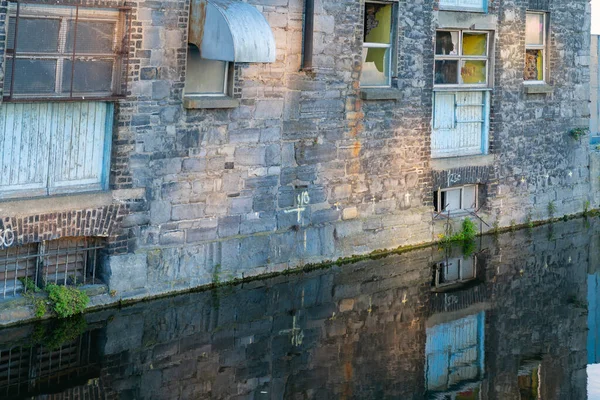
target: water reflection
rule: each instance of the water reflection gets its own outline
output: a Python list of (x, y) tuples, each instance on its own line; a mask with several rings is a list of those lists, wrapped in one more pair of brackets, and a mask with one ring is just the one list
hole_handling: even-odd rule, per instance
[[(600, 255), (597, 222), (574, 221), (485, 239), (464, 255), (464, 248), (431, 248), (375, 260), (175, 297), (86, 315), (85, 324), (70, 322), (70, 326), (27, 325), (0, 331), (0, 399), (66, 399), (77, 398), (104, 399), (550, 399), (587, 399), (587, 364), (598, 363), (599, 281), (595, 269)], [(589, 399), (600, 391), (600, 372), (593, 364), (589, 369)]]

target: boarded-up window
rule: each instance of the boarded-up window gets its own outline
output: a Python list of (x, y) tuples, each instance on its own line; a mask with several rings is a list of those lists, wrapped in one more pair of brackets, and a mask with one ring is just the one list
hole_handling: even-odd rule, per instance
[(487, 11), (487, 0), (440, 0), (439, 4), (440, 10), (453, 10), (476, 11), (482, 12)]
[(48, 195), (60, 193), (85, 191), (106, 189), (109, 151), (113, 113), (113, 105), (105, 102), (53, 102), (51, 103), (5, 103), (0, 106), (0, 149), (0, 198)]
[(124, 55), (128, 48), (127, 33), (128, 13), (118, 9), (42, 5), (12, 3), (9, 7), (8, 30), (5, 66), (4, 93), (5, 100), (29, 98), (99, 98), (119, 96), (124, 91), (121, 83), (126, 84), (127, 59)]

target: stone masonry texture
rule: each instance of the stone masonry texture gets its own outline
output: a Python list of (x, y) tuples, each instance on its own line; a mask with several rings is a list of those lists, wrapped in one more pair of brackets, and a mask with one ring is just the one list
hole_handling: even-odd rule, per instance
[[(270, 64), (235, 63), (232, 91), (240, 106), (230, 109), (184, 109), (183, 104), (190, 2), (182, 0), (157, 1), (127, 1), (132, 16), (127, 98), (116, 102), (109, 190), (142, 189), (145, 198), (123, 202), (122, 215), (108, 232), (71, 231), (73, 235), (95, 234), (114, 237), (114, 256), (134, 261), (151, 293), (196, 287), (213, 282), (281, 271), (288, 268), (434, 240), (445, 224), (433, 218), (433, 191), (443, 188), (449, 174), (461, 174), (460, 184), (480, 183), (481, 216), (489, 226), (502, 226), (581, 212), (591, 198), (588, 145), (567, 135), (570, 129), (589, 125), (590, 9), (586, 0), (554, 0), (546, 3), (551, 21), (548, 44), (550, 94), (527, 94), (523, 86), (525, 13), (530, 5), (527, 0), (490, 0), (486, 18), (495, 21), (490, 127), (491, 164), (483, 167), (466, 163), (457, 169), (434, 172), (431, 167), (431, 136), (434, 40), (442, 13), (436, 0), (397, 2), (397, 51), (391, 89), (401, 94), (388, 100), (362, 100), (359, 80), (361, 72), (364, 0), (316, 0), (313, 71), (301, 71), (303, 16), (302, 0), (247, 0), (268, 20), (276, 40), (277, 60)], [(18, 215), (0, 215), (3, 220), (41, 218), (24, 210)], [(0, 33), (5, 29), (7, 2), (0, 2)], [(6, 35), (0, 35), (0, 54), (4, 54)], [(119, 297), (128, 298), (127, 288), (120, 285)], [(479, 18), (480, 14), (464, 12), (463, 18)], [(118, 5), (113, 0), (89, 4)], [(36, 241), (52, 234), (39, 232)], [(29, 232), (16, 232), (19, 237), (31, 236)], [(111, 265), (128, 265), (116, 260)]]

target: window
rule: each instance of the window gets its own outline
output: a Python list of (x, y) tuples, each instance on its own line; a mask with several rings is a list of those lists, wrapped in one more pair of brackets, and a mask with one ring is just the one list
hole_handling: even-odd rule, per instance
[(476, 266), (477, 264), (475, 255), (469, 257), (451, 258), (437, 264), (435, 272), (435, 287), (441, 287), (458, 283), (460, 283), (472, 280), (476, 278)]
[(101, 239), (86, 237), (75, 237), (11, 247), (0, 251), (0, 293), (5, 297), (26, 290), (20, 279), (28, 278), (37, 286), (43, 287), (46, 283), (52, 283), (62, 285), (90, 284), (97, 283), (97, 268), (99, 252), (104, 248)]
[(436, 34), (434, 68), (433, 128), (431, 146), (431, 153), (433, 158), (486, 154), (488, 150), (489, 110), (489, 89), (492, 85), (491, 78), (491, 33), (486, 31), (456, 30), (438, 30)]
[(120, 9), (105, 9), (80, 6), (56, 6), (10, 3), (5, 65), (4, 94), (5, 100), (47, 98), (52, 99), (74, 98), (89, 99), (119, 96), (122, 92), (121, 83), (127, 81), (122, 78), (127, 67), (127, 59), (122, 56), (128, 49), (127, 36), (125, 32), (127, 14)]
[(486, 12), (487, 10), (487, 0), (440, 0), (439, 5), (440, 10), (458, 10), (463, 11)]
[(373, 2), (365, 2), (364, 22), (363, 55), (362, 71), (360, 81), (361, 87), (391, 87), (393, 47), (392, 45), (393, 39), (393, 25), (394, 5), (391, 3)]
[(228, 84), (228, 80), (230, 65), (231, 63), (224, 61), (210, 60), (202, 58), (198, 47), (189, 43), (188, 48), (187, 65), (186, 69), (187, 73), (185, 85), (185, 95), (217, 96), (229, 95)]
[(451, 213), (471, 211), (477, 209), (478, 205), (478, 194), (477, 185), (466, 185), (466, 186), (444, 189), (434, 192), (434, 205), (436, 212), (440, 212)]
[(529, 83), (540, 83), (546, 81), (546, 18), (546, 13), (538, 13), (528, 12), (526, 15), (526, 42), (524, 80)]
[(457, 85), (486, 86), (488, 83), (488, 58), (489, 36), (488, 32), (464, 31), (436, 31), (435, 60), (435, 85)]

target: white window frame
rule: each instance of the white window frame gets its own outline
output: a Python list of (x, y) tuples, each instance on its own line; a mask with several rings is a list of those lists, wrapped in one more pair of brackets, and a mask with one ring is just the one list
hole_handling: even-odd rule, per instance
[(461, 0), (457, 0), (451, 1), (457, 4), (451, 4), (446, 0), (439, 0), (439, 9), (443, 11), (445, 10), (452, 11), (460, 11), (477, 12), (486, 13), (488, 9), (487, 0), (481, 0), (481, 7), (474, 7), (466, 5), (461, 5)]
[[(213, 60), (203, 59), (208, 61), (223, 62), (224, 64), (224, 71), (223, 88), (222, 92), (218, 93), (203, 92), (187, 91), (184, 85), (184, 95), (188, 97), (192, 96), (195, 97), (221, 97), (230, 95), (230, 69), (233, 63), (228, 61)], [(189, 72), (190, 64), (190, 60), (189, 47), (196, 45), (189, 43), (188, 46), (188, 51), (186, 54), (186, 84), (189, 78), (191, 79)]]
[[(38, 19), (60, 19), (58, 42), (58, 48), (56, 52), (19, 52), (14, 49), (15, 54), (4, 58), (5, 68), (7, 64), (19, 59), (41, 59), (56, 60), (54, 93), (13, 93), (11, 99), (4, 99), (8, 101), (16, 99), (57, 98), (55, 100), (89, 99), (114, 97), (121, 82), (121, 63), (117, 50), (119, 45), (118, 39), (123, 36), (122, 28), (122, 11), (117, 8), (94, 8), (81, 6), (77, 12), (77, 19), (81, 22), (107, 22), (115, 24), (115, 33), (113, 39), (113, 51), (109, 54), (76, 53), (75, 60), (91, 58), (112, 60), (113, 66), (109, 92), (79, 92), (73, 91), (73, 96), (62, 91), (64, 62), (70, 59), (70, 53), (66, 51), (67, 29), (68, 22), (76, 20), (75, 13), (76, 7), (71, 5), (59, 6), (52, 4), (19, 4), (19, 18)], [(16, 19), (17, 5), (11, 2), (9, 5), (6, 23), (7, 29), (11, 19)], [(4, 97), (8, 96), (7, 89), (8, 85), (4, 83)]]
[[(390, 27), (390, 44), (366, 42), (363, 41), (361, 59), (362, 59), (365, 49), (374, 48), (378, 48), (389, 49), (390, 54), (387, 67), (389, 74), (386, 85), (360, 85), (361, 88), (387, 88), (391, 87), (393, 71), (392, 72), (394, 53), (394, 44), (396, 40), (395, 30), (397, 14), (396, 7), (397, 1), (376, 1), (365, 1), (364, 6), (365, 10), (368, 3), (375, 4), (391, 5), (392, 9), (392, 13), (391, 17), (392, 19)], [(362, 28), (366, 30), (366, 27)]]
[[(481, 90), (482, 89), (490, 88), (491, 66), (491, 38), (492, 32), (484, 30), (472, 30), (450, 29), (438, 29), (435, 32), (437, 38), (437, 32), (458, 32), (459, 36), (458, 43), (458, 50), (456, 55), (440, 55), (434, 54), (434, 65), (433, 82), (435, 88), (443, 88), (464, 90), (470, 88)], [(481, 84), (464, 84), (462, 81), (462, 75), (460, 71), (463, 61), (486, 61), (486, 82)], [(435, 82), (435, 61), (458, 61), (458, 69), (457, 73), (458, 77), (458, 83), (452, 84), (440, 84)], [(479, 56), (463, 55), (463, 34), (465, 33), (486, 34), (486, 56)]]
[[(473, 255), (471, 258), (473, 263), (473, 267), (472, 276), (464, 276), (463, 264), (465, 261), (465, 257), (457, 258), (451, 258), (444, 261), (438, 263), (436, 267), (435, 280), (435, 285), (437, 288), (441, 288), (454, 285), (471, 281), (477, 278), (477, 257)], [(448, 281), (442, 282), (442, 267), (444, 270), (443, 276), (447, 277), (449, 269), (456, 262), (458, 266), (458, 279), (452, 281)]]
[(525, 48), (524, 61), (526, 61), (527, 50), (542, 50), (542, 55), (543, 61), (542, 80), (524, 80), (524, 84), (530, 85), (541, 84), (545, 84), (547, 79), (547, 57), (548, 53), (547, 48), (547, 29), (548, 17), (546, 12), (534, 11), (526, 11), (526, 18), (528, 14), (543, 15), (543, 45), (528, 45), (526, 37), (525, 35)]
[[(437, 208), (435, 211), (439, 213), (447, 213), (446, 206), (445, 204), (442, 204), (442, 193), (445, 192), (460, 190), (460, 209), (450, 210), (451, 215), (461, 214), (465, 214), (472, 210), (476, 210), (479, 204), (478, 184), (471, 184), (469, 185), (464, 185), (455, 187), (451, 187), (443, 189), (438, 190), (435, 195), (437, 196)], [(465, 208), (464, 201), (465, 203), (465, 188), (473, 188), (475, 195), (475, 207), (470, 207)]]

